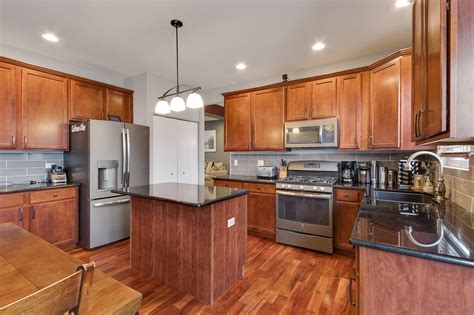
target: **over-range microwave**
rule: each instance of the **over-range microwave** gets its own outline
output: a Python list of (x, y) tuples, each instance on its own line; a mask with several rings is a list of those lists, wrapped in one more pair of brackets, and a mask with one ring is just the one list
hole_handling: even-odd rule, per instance
[(336, 117), (331, 118), (311, 120), (290, 122), (285, 123), (285, 148), (305, 148), (328, 147), (338, 147), (338, 122)]

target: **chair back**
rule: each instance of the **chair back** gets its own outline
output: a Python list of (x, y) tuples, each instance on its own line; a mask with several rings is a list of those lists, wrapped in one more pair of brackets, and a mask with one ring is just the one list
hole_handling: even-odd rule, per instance
[(19, 314), (66, 314), (71, 313), (84, 315), (88, 313), (89, 290), (92, 283), (95, 264), (92, 262), (82, 265), (77, 268), (76, 272), (44, 288), (7, 305), (0, 307), (0, 315)]

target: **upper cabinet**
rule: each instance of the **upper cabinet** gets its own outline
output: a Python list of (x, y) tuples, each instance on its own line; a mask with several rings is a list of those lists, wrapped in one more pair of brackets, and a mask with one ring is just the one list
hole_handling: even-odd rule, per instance
[(395, 149), (400, 148), (400, 59), (396, 58), (385, 63), (370, 71), (370, 121), (369, 148), (376, 149)]
[(339, 149), (361, 149), (362, 133), (362, 73), (356, 73), (339, 77), (337, 80), (338, 92), (337, 102), (338, 106), (339, 128)]
[(311, 112), (311, 83), (299, 83), (301, 84), (296, 84), (286, 87), (286, 121), (290, 121), (305, 120), (311, 117), (307, 114)]
[(284, 150), (284, 121), (285, 117), (284, 96), (283, 88), (268, 89), (247, 93), (232, 95), (225, 98), (225, 104), (224, 108), (225, 112), (224, 119), (225, 136), (224, 140), (225, 144), (225, 151), (275, 151)]
[(285, 115), (284, 106), (284, 99), (283, 88), (276, 88), (259, 91), (252, 93), (252, 111), (253, 141), (252, 148), (257, 151), (270, 150), (284, 150), (284, 119)]
[(14, 149), (16, 146), (16, 131), (17, 109), (20, 105), (18, 100), (20, 92), (18, 88), (20, 86), (19, 82), (20, 78), (20, 68), (9, 64), (0, 62), (0, 149)]
[(323, 79), (312, 82), (311, 87), (311, 102), (312, 106), (311, 113), (311, 118), (315, 119), (318, 118), (325, 118), (332, 117), (336, 116), (336, 104), (337, 94), (336, 85), (337, 80), (334, 76), (334, 78)]
[(68, 79), (62, 77), (28, 69), (22, 69), (22, 82), (21, 80), (22, 91), (22, 149), (47, 149), (68, 150), (68, 113), (67, 109), (68, 99)]
[(472, 92), (474, 65), (472, 61), (472, 56), (474, 49), (474, 14), (474, 0), (415, 0), (413, 6), (413, 58), (412, 111), (411, 115), (412, 137), (419, 145), (435, 141), (456, 142), (474, 142), (474, 126), (470, 117), (474, 117), (474, 97)]
[(111, 115), (120, 117), (121, 121), (126, 122), (133, 123), (133, 113), (132, 98), (132, 94), (125, 92), (117, 90), (111, 89), (107, 89), (106, 108), (106, 120), (108, 117), (108, 115)]
[(105, 119), (105, 88), (102, 86), (84, 82), (75, 80), (71, 80), (70, 107), (70, 119), (73, 120), (98, 119)]
[(251, 112), (250, 93), (244, 93), (242, 94), (234, 95), (226, 97), (224, 107), (225, 151), (244, 151), (251, 150)]
[(0, 149), (7, 149), (68, 150), (69, 120), (107, 119), (109, 115), (118, 116), (124, 122), (133, 122), (133, 91), (116, 87), (48, 69), (42, 68), (6, 58), (0, 56)]

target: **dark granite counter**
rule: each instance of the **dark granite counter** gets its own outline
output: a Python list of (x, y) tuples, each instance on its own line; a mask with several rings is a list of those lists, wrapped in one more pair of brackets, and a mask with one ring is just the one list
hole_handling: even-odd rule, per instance
[(221, 180), (235, 181), (244, 182), (267, 183), (271, 184), (275, 184), (277, 179), (276, 178), (272, 179), (262, 178), (258, 178), (257, 176), (253, 176), (233, 175), (224, 175), (226, 176), (221, 176), (215, 177), (212, 179)]
[(146, 185), (114, 190), (112, 192), (119, 194), (158, 200), (166, 201), (197, 207), (205, 206), (213, 203), (248, 194), (248, 190), (236, 189), (221, 187), (188, 184), (174, 183), (159, 183), (161, 184)]
[[(429, 204), (411, 203), (377, 200), (373, 196), (373, 189), (369, 189), (363, 201), (352, 232), (351, 241), (354, 245), (368, 247), (423, 258), (470, 267), (474, 267), (474, 214), (456, 205), (448, 200), (440, 205), (433, 203)], [(407, 234), (408, 227), (412, 228), (412, 238)], [(426, 247), (421, 245), (434, 243), (439, 240), (438, 244)]]
[(50, 189), (57, 188), (72, 187), (80, 185), (76, 183), (57, 184), (47, 183), (39, 183), (37, 184), (16, 184), (5, 186), (0, 186), (0, 194), (19, 192), (23, 192), (37, 190)]

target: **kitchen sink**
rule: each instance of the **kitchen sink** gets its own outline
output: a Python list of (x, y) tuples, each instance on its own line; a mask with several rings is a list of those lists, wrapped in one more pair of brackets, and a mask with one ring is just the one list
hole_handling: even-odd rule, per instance
[(374, 190), (373, 194), (373, 199), (384, 201), (402, 202), (407, 203), (413, 203), (430, 204), (432, 201), (432, 196), (427, 194), (414, 192), (389, 191), (387, 190)]

